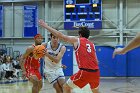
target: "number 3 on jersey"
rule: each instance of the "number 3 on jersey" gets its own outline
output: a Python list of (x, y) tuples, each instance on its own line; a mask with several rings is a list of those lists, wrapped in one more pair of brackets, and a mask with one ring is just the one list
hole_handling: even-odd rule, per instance
[(89, 52), (91, 52), (91, 48), (90, 44), (86, 44), (87, 48), (87, 52), (91, 53)]

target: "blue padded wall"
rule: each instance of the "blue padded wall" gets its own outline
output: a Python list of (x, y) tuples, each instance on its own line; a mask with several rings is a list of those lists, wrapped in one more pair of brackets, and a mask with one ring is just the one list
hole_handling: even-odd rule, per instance
[[(121, 55), (116, 55), (114, 58), (115, 66), (116, 72), (116, 76), (123, 76), (123, 77), (127, 76), (127, 67), (126, 62), (127, 60), (126, 59), (127, 55), (125, 54)], [(122, 48), (125, 46), (116, 46), (116, 48)]]
[(127, 55), (127, 75), (132, 77), (135, 76), (140, 76), (140, 47), (135, 49), (134, 49), (128, 52)]
[(112, 54), (114, 50), (114, 48), (107, 46), (96, 46), (96, 52), (99, 62), (100, 72), (101, 76), (111, 76), (111, 77), (116, 75), (115, 68), (115, 64), (117, 63), (113, 62), (115, 60), (113, 59), (112, 58)]
[(110, 77), (122, 76), (126, 76), (126, 69), (127, 71), (126, 62), (126, 55), (118, 55), (114, 58), (112, 58), (112, 53), (113, 55), (114, 48), (109, 46), (96, 46), (96, 51), (99, 62), (100, 72), (101, 76)]
[(127, 70), (126, 59), (126, 55), (116, 55), (116, 57), (114, 59), (115, 64), (115, 68), (116, 76), (123, 76), (123, 77), (127, 76)]
[(62, 59), (62, 64), (66, 65), (67, 67), (68, 68), (64, 69), (64, 72), (65, 76), (69, 76), (73, 75), (73, 46), (66, 46), (66, 51)]

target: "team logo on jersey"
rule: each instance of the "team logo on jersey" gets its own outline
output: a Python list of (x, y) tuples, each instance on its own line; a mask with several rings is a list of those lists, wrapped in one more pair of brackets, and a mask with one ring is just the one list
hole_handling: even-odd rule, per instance
[(57, 56), (57, 54), (50, 52), (48, 52), (49, 54), (53, 56)]

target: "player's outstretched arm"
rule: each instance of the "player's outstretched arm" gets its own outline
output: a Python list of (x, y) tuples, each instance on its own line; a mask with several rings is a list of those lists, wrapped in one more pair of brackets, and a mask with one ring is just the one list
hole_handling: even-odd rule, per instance
[(118, 48), (114, 50), (113, 54), (113, 58), (116, 56), (114, 55), (121, 54), (125, 54), (126, 53), (123, 49), (125, 48)]
[(62, 39), (62, 40), (73, 44), (79, 40), (75, 37), (73, 37), (67, 36), (53, 28), (47, 25), (47, 23), (46, 23), (42, 20), (41, 19), (38, 21), (40, 26), (46, 29), (48, 30), (46, 31), (48, 31), (56, 36), (60, 39)]
[(117, 54), (124, 54), (129, 51), (135, 48), (140, 46), (140, 34), (139, 32), (136, 36), (136, 37), (133, 38), (126, 47), (122, 48), (118, 48), (114, 50), (113, 57)]

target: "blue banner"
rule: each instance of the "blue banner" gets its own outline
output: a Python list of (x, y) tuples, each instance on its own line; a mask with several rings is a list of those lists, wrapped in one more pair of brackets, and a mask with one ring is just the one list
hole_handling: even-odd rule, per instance
[(3, 7), (4, 6), (0, 5), (0, 37), (4, 36), (3, 35)]
[(24, 37), (34, 37), (38, 32), (38, 21), (37, 23), (38, 19), (38, 15), (37, 17), (38, 12), (37, 9), (38, 11), (37, 6), (33, 5), (25, 5), (24, 8)]

